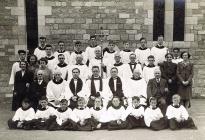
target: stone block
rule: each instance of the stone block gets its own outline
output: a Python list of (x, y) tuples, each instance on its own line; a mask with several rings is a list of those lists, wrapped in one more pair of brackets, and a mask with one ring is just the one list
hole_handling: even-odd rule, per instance
[(199, 6), (205, 6), (205, 2), (201, 2), (200, 1)]
[(86, 19), (84, 18), (76, 18), (75, 21), (75, 23), (86, 23)]
[(92, 7), (91, 2), (84, 2), (84, 5), (88, 7), (91, 7), (91, 5)]
[(118, 24), (107, 24), (107, 28), (110, 29), (118, 29)]
[(71, 6), (80, 7), (85, 5), (85, 3), (80, 1), (74, 1), (76, 2), (71, 2)]
[(115, 22), (118, 23), (126, 23), (126, 19), (117, 19), (119, 18), (115, 19)]
[(18, 7), (24, 7), (25, 5), (25, 1), (23, 0), (17, 0), (17, 3)]
[(98, 24), (89, 24), (89, 29), (98, 29)]
[(128, 35), (126, 34), (122, 34), (124, 35), (120, 35), (120, 39), (123, 40), (128, 40)]
[(185, 17), (185, 24), (190, 25), (188, 24), (197, 25), (198, 23), (198, 18), (196, 17)]
[(199, 9), (199, 4), (197, 3), (186, 3), (186, 8), (189, 9)]
[(45, 25), (45, 16), (40, 16), (39, 14), (38, 19), (38, 25)]
[(205, 34), (205, 30), (200, 30), (202, 31), (198, 31), (199, 36), (200, 35), (204, 35)]
[(173, 26), (174, 16), (174, 11), (165, 11), (165, 24), (172, 24)]
[[(45, 6), (45, 0), (38, 0), (38, 6)], [(23, 0), (18, 0), (21, 1)]]
[(45, 21), (47, 23), (55, 23), (55, 22), (54, 18), (46, 18)]
[(192, 33), (186, 33), (185, 36), (185, 41), (194, 41), (194, 34)]
[(129, 34), (137, 34), (137, 30), (126, 30), (126, 33)]
[(51, 15), (52, 13), (52, 7), (50, 6), (38, 6), (38, 13), (39, 17), (41, 15)]
[(55, 23), (64, 23), (64, 19), (62, 18), (54, 18)]
[(153, 10), (154, 5), (154, 1), (153, 0), (149, 1), (151, 0), (148, 0), (144, 2), (144, 8), (142, 9), (147, 10)]
[(83, 40), (90, 40), (90, 34), (83, 34)]
[(173, 41), (173, 25), (165, 25), (165, 40), (168, 41)]
[(99, 6), (97, 7), (102, 6), (102, 2), (96, 2), (92, 1), (91, 4), (91, 6)]
[(86, 24), (92, 23), (92, 19), (86, 19)]
[(126, 19), (126, 23), (129, 24), (135, 23), (135, 19)]
[(26, 17), (24, 16), (18, 16), (18, 25), (26, 25)]
[(104, 20), (103, 18), (103, 23), (115, 23), (115, 19), (109, 18), (105, 18)]
[(89, 24), (81, 24), (81, 29), (89, 29)]
[(120, 40), (120, 35), (110, 35), (106, 38), (109, 40)]
[(130, 16), (130, 14), (124, 13), (119, 13), (119, 18), (129, 18)]
[(165, 3), (165, 10), (168, 11), (173, 11), (174, 9), (174, 0), (166, 0)]
[(116, 2), (112, 1), (104, 1), (106, 2), (102, 2), (102, 6), (108, 7), (109, 6), (116, 6)]
[(148, 18), (153, 19), (153, 10), (148, 10)]
[(67, 7), (67, 3), (66, 2), (62, 2), (61, 5), (65, 7), (66, 5)]
[(138, 34), (136, 35), (135, 36), (135, 40), (140, 40), (140, 39), (142, 36), (142, 34)]
[(21, 16), (25, 15), (25, 8), (23, 7), (11, 7), (11, 15), (21, 15)]
[(139, 7), (143, 6), (143, 2), (135, 2), (135, 6), (138, 7)]
[(135, 14), (138, 14), (139, 12), (139, 10), (137, 9), (135, 9)]
[(144, 19), (144, 24), (147, 25), (153, 25), (153, 19), (147, 18)]
[(129, 40), (135, 40), (135, 35), (127, 35), (129, 36)]

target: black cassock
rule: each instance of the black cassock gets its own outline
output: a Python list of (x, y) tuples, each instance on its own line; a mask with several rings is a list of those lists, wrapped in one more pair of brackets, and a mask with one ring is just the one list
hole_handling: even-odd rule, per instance
[(33, 80), (33, 73), (29, 71), (26, 70), (23, 76), (22, 75), (22, 71), (20, 71), (16, 72), (14, 82), (14, 92), (17, 92), (15, 93), (17, 94), (13, 95), (12, 108), (13, 111), (16, 111), (21, 105), (22, 100), (27, 97), (28, 99), (29, 97), (29, 89), (30, 88), (26, 87), (26, 83), (27, 83), (31, 84)]

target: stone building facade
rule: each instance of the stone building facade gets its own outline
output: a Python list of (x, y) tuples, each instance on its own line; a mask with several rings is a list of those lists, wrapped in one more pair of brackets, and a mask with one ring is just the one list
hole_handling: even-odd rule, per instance
[[(103, 32), (110, 35), (106, 39), (116, 41), (116, 44), (121, 48), (123, 40), (129, 40), (132, 44), (132, 49), (137, 47), (140, 37), (146, 37), (148, 41), (148, 47), (152, 47), (154, 45), (153, 40), (153, 10), (154, 0), (38, 0), (38, 33), (40, 37), (42, 35), (47, 37), (49, 42), (55, 46), (60, 39), (66, 42), (68, 51), (73, 49), (73, 42), (79, 40), (83, 42), (85, 48), (91, 34), (98, 34), (101, 27), (103, 27)], [(205, 17), (205, 0), (186, 0), (185, 7), (185, 26), (184, 41), (173, 41), (173, 20), (174, 0), (165, 0), (165, 33), (164, 33), (166, 45), (170, 48), (177, 47), (188, 50), (192, 54), (192, 59), (195, 65), (194, 74), (194, 81), (193, 92), (195, 97), (205, 97)], [(12, 63), (17, 60), (17, 49), (27, 49), (26, 41), (27, 35), (26, 33), (25, 6), (24, 0), (2, 0), (0, 7), (0, 53), (0, 63), (1, 67), (0, 72), (0, 97), (4, 97), (11, 96), (11, 88), (8, 84)]]

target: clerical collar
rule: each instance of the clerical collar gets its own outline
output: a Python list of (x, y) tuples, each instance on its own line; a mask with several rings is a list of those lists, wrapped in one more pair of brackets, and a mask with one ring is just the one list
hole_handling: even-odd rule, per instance
[(46, 56), (47, 61), (48, 60), (51, 60), (55, 58), (54, 56), (49, 56), (51, 57)]
[(76, 65), (85, 65), (82, 63), (76, 63)]
[(48, 108), (48, 106), (47, 106), (43, 108), (40, 104), (37, 108), (38, 110), (43, 111), (47, 110)]
[(162, 45), (157, 44), (156, 47), (156, 48), (163, 49), (165, 47)]
[(41, 50), (45, 50), (45, 47), (39, 46), (38, 49)]
[(75, 51), (75, 54), (82, 54), (82, 51)]
[(157, 107), (153, 107), (151, 106), (149, 107), (153, 110), (157, 109)]
[(93, 76), (93, 79), (96, 80), (100, 80), (100, 76), (96, 77)]
[(58, 108), (57, 111), (60, 112), (64, 112), (68, 110), (68, 108), (67, 106), (65, 110), (62, 110), (62, 108)]
[(101, 110), (102, 108), (102, 106), (98, 107), (94, 107), (93, 109), (97, 111)]
[(180, 59), (180, 57), (178, 55), (177, 57), (173, 57), (173, 59)]
[(86, 108), (84, 107), (78, 107), (79, 110), (84, 110)]
[(136, 62), (132, 63), (131, 62), (127, 64), (133, 65), (136, 65), (137, 63)]
[(58, 53), (64, 53), (66, 51), (64, 50), (57, 50)]
[(125, 52), (131, 52), (131, 50), (127, 49), (122, 50)]
[(25, 108), (21, 107), (22, 110), (25, 111), (29, 110), (31, 107), (30, 105), (28, 108)]
[(62, 67), (66, 67), (68, 65), (65, 63), (61, 64), (63, 63), (59, 63), (58, 66), (62, 68)]
[(142, 106), (138, 105), (140, 106), (131, 106), (135, 109), (138, 109)]
[(119, 63), (115, 63), (114, 66), (120, 66), (124, 64), (121, 62)]
[(117, 80), (118, 76), (116, 77), (110, 77), (114, 80)]
[(111, 51), (108, 49), (107, 52), (110, 53), (115, 53), (115, 50)]
[(146, 66), (152, 68), (156, 66), (153, 64), (151, 65), (149, 64)]
[(53, 82), (56, 84), (60, 84), (64, 81), (63, 80), (62, 78), (58, 81), (57, 82), (55, 78), (54, 77)]
[(179, 104), (177, 105), (172, 104), (173, 107), (175, 108), (179, 108), (181, 106)]
[(147, 48), (148, 47), (141, 48), (143, 47), (139, 47), (140, 50), (146, 50)]
[(95, 59), (100, 60), (103, 58), (101, 57), (95, 57)]
[(137, 78), (131, 77), (132, 80), (137, 80), (135, 81), (140, 80), (143, 78), (139, 77)]
[(119, 109), (123, 106), (121, 104), (120, 105), (116, 107), (117, 106), (111, 105), (114, 109)]

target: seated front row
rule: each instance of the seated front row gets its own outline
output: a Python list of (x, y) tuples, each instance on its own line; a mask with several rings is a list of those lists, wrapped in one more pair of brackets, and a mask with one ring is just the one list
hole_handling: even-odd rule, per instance
[(140, 105), (140, 98), (135, 95), (132, 99), (132, 104), (127, 107), (125, 107), (119, 97), (113, 97), (110, 104), (108, 106), (104, 106), (101, 98), (99, 97), (95, 98), (93, 107), (89, 108), (88, 109), (86, 101), (83, 97), (79, 97), (77, 103), (77, 107), (72, 110), (68, 106), (68, 102), (65, 98), (60, 101), (60, 107), (56, 109), (48, 105), (48, 101), (46, 97), (42, 97), (39, 101), (39, 103), (36, 113), (31, 106), (31, 101), (25, 98), (22, 102), (22, 107), (19, 108), (12, 119), (8, 120), (8, 125), (10, 129), (40, 130), (60, 130), (89, 131), (101, 129), (115, 130), (122, 129), (130, 129), (142, 127), (147, 127), (153, 130), (160, 130), (168, 128), (168, 127), (173, 130), (184, 128), (197, 129), (193, 121), (189, 116), (187, 111), (184, 106), (179, 104), (180, 100), (180, 96), (175, 94), (172, 98), (173, 104), (169, 105), (166, 112), (166, 116), (163, 115), (159, 107), (157, 107), (157, 99), (152, 96), (149, 100), (149, 105), (146, 109)]

